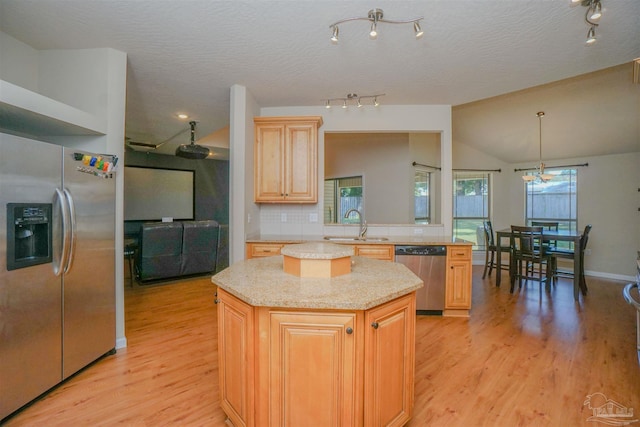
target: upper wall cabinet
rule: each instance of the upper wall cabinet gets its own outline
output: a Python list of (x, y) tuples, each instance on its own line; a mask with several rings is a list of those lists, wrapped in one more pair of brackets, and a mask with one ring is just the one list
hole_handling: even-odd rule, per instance
[(322, 116), (299, 116), (297, 117), (254, 117), (255, 131), (255, 183), (254, 202), (259, 203), (317, 203), (317, 186), (318, 130), (322, 123)]

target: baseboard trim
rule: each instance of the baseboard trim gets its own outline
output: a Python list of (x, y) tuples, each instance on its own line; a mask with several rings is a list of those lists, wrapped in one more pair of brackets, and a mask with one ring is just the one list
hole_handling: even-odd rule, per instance
[[(606, 279), (614, 280), (624, 282), (628, 282), (635, 283), (636, 281), (635, 276), (629, 275), (617, 274), (587, 270), (585, 272), (585, 276), (591, 276)], [(482, 258), (476, 257), (473, 258), (472, 263), (474, 265), (478, 265), (483, 266), (485, 261), (484, 260), (484, 252), (482, 252)]]
[(119, 349), (126, 348), (127, 346), (127, 342), (126, 337), (120, 337), (116, 339), (116, 347), (114, 348)]

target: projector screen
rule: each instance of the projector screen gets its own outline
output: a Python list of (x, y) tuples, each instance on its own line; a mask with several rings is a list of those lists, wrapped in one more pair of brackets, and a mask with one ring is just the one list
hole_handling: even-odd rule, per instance
[(124, 220), (160, 220), (164, 218), (171, 218), (175, 220), (194, 220), (194, 190), (195, 172), (188, 170), (163, 169), (143, 167), (125, 166), (124, 171)]

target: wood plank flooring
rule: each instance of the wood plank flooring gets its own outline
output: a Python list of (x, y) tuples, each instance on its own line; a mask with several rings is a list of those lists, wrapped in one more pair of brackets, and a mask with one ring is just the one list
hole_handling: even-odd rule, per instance
[[(414, 416), (407, 426), (596, 426), (600, 424), (586, 421), (593, 411), (583, 404), (588, 394), (599, 393), (633, 410), (640, 419), (640, 370), (635, 349), (635, 312), (622, 298), (622, 283), (588, 277), (589, 295), (580, 303), (574, 303), (570, 282), (563, 280), (549, 293), (532, 284), (511, 296), (507, 286), (496, 288), (493, 279), (481, 279), (481, 267), (475, 266), (473, 278), (473, 306), (471, 319), (419, 316), (417, 320), (415, 406)], [(214, 287), (207, 277), (158, 285), (127, 287), (125, 293), (127, 348), (102, 359), (5, 421), (5, 426), (224, 426), (225, 415), (219, 408), (216, 325), (216, 307), (213, 301)], [(308, 426), (317, 427), (310, 419)]]

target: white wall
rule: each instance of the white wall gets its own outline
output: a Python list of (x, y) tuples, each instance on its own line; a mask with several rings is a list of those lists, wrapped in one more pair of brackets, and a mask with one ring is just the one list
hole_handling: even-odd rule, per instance
[[(358, 132), (363, 133), (392, 132), (417, 133), (428, 132), (441, 134), (442, 151), (441, 152), (442, 177), (440, 194), (451, 194), (452, 189), (451, 176), (451, 107), (447, 105), (381, 106), (376, 108), (352, 109), (327, 109), (321, 106), (315, 107), (283, 107), (261, 108), (260, 116), (323, 116), (324, 124), (320, 129), (318, 141), (318, 165), (324, 165), (324, 132)], [(261, 224), (268, 226), (269, 232), (285, 235), (293, 235), (322, 234), (323, 186), (319, 186), (319, 203), (315, 205), (265, 205), (260, 207)], [(444, 198), (440, 209), (443, 226), (438, 229), (439, 234), (451, 235), (451, 222), (452, 202), (450, 198)], [(319, 168), (318, 182), (324, 182), (323, 168)], [(313, 213), (317, 214), (320, 222), (311, 222), (310, 218)], [(278, 218), (283, 219), (285, 213), (286, 222), (274, 223)]]
[(413, 222), (413, 198), (412, 190), (413, 177), (409, 147), (409, 135), (405, 133), (366, 133), (325, 133), (325, 150), (324, 175), (325, 179), (355, 176), (363, 176), (363, 207), (362, 214), (368, 223), (384, 224), (407, 223)]
[(242, 85), (233, 85), (230, 92), (231, 100), (230, 129), (230, 178), (229, 253), (229, 261), (230, 265), (245, 258), (245, 242), (246, 236), (259, 231), (259, 213), (258, 206), (253, 203), (253, 192), (254, 184), (253, 177), (254, 153), (253, 149), (254, 131), (253, 117), (259, 115), (259, 107), (249, 92)]
[(0, 31), (0, 52), (2, 52), (2, 60), (0, 60), (0, 79), (7, 81), (26, 89), (36, 92), (38, 91), (38, 65), (39, 51), (16, 39)]

